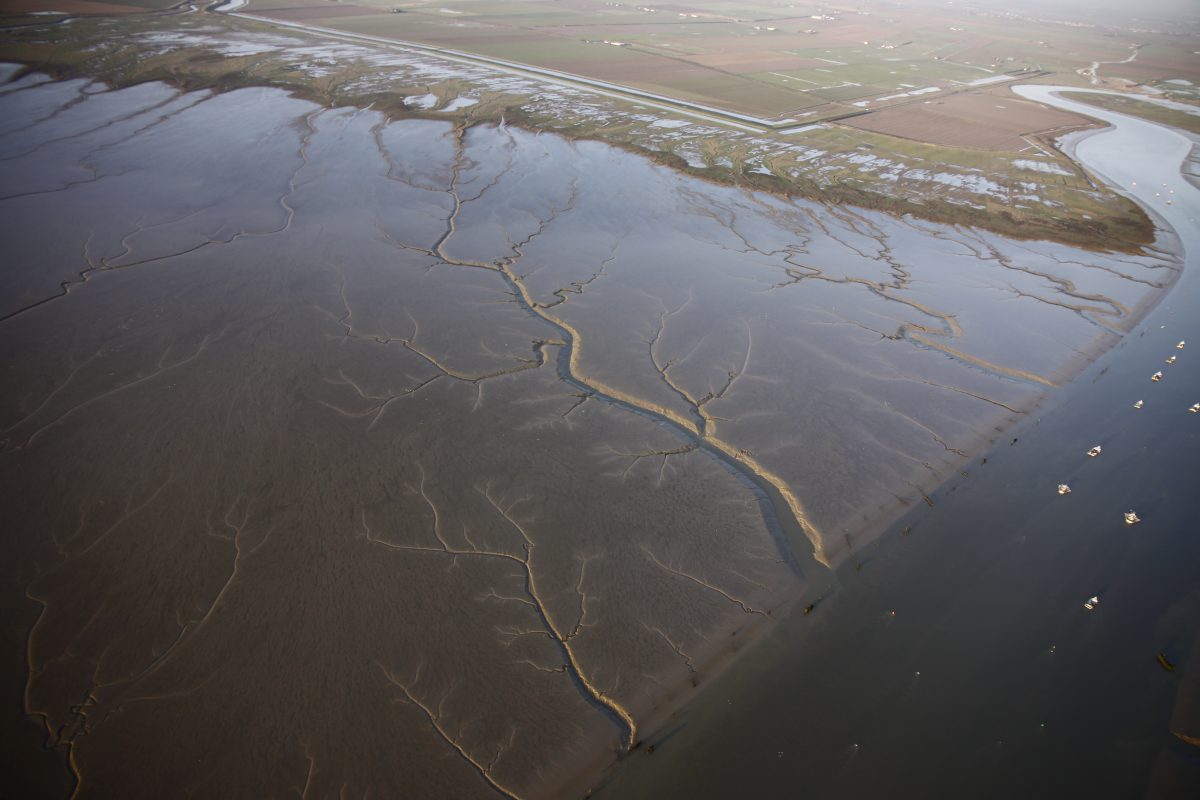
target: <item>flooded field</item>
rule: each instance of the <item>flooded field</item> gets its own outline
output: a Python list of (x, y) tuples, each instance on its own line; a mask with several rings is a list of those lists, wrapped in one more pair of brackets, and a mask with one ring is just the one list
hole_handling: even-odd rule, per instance
[(83, 797), (137, 791), (152, 795), (389, 794), (402, 785), (413, 795), (545, 797), (583, 790), (785, 609), (831, 579), (827, 566), (856, 562), (888, 521), (916, 504), (1033, 405), (1130, 330), (1180, 274), (1179, 259), (1165, 251), (1111, 256), (711, 185), (607, 146), (501, 127), (390, 120), (371, 110), (322, 108), (273, 89), (182, 93), (155, 82), (118, 90), (84, 80), (52, 82), (33, 75), (0, 86), (0, 222), (8, 255), (0, 307), (0, 478), (12, 493), (6, 530), (4, 697), (25, 716), (5, 722), (30, 754), (46, 739), (62, 748)]

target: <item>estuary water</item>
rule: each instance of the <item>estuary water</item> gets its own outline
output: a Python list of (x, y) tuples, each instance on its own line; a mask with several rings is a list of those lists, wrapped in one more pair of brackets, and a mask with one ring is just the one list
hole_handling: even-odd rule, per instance
[[(1021, 95), (1101, 118), (1115, 127), (1070, 138), (1063, 147), (1094, 173), (1143, 204), (1162, 226), (1161, 244), (1186, 249), (1186, 268), (1177, 286), (1124, 340), (1062, 389), (1049, 393), (1036, 410), (939, 489), (925, 506), (898, 520), (871, 554), (839, 571), (839, 589), (817, 600), (809, 615), (795, 614), (650, 741), (655, 752), (626, 760), (597, 795), (603, 797), (1014, 797), (1192, 798), (1200, 792), (1200, 753), (1180, 737), (1196, 737), (1200, 708), (1193, 687), (1200, 676), (1200, 544), (1195, 476), (1200, 465), (1200, 418), (1187, 410), (1200, 399), (1199, 308), (1200, 194), (1180, 173), (1193, 153), (1187, 134), (1058, 98), (1053, 86), (1017, 87)], [(1122, 516), (1129, 509), (1143, 520), (1130, 527)], [(1092, 595), (1100, 598), (1094, 612), (1082, 606)], [(1084, 453), (1095, 444), (1103, 448), (1095, 459)]]

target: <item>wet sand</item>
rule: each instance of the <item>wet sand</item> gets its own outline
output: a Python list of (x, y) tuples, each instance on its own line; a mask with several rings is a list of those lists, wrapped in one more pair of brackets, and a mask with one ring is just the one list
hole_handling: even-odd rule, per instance
[(422, 793), (462, 796), (555, 796), (626, 752), (806, 592), (829, 583), (827, 568), (868, 551), (881, 523), (921, 500), (985, 442), (1130, 329), (1180, 273), (1168, 251), (1118, 257), (715, 187), (604, 146), (500, 128), (389, 121), (372, 110), (322, 109), (274, 90), (182, 94), (156, 83), (114, 91), (84, 80), (41, 84), (34, 78), (0, 87), (3, 234), (13, 267), (3, 275), (0, 479), (12, 490), (3, 609), (11, 622), (3, 682), (24, 754), (44, 742), (66, 756), (82, 797), (139, 789), (157, 794)]
[[(1200, 430), (1188, 407), (1200, 397), (1200, 367), (1192, 350), (1200, 336), (1195, 310), (1200, 294), (1197, 191), (1178, 175), (1186, 144), (1167, 161), (1173, 138), (1114, 117), (1126, 132), (1076, 137), (1067, 145), (1088, 167), (1150, 207), (1183, 241), (1164, 230), (1163, 246), (1186, 247), (1187, 265), (1182, 280), (1133, 332), (953, 478), (930, 496), (935, 504), (901, 518), (860, 563), (839, 570), (839, 586), (806, 616), (795, 614), (688, 708), (647, 741), (656, 748), (623, 763), (597, 797), (791, 797), (798, 788), (819, 797), (900, 796), (1190, 798), (1200, 789), (1200, 752), (1185, 739), (1195, 720), (1200, 616), (1194, 484)], [(1121, 514), (1132, 507), (1143, 521), (1128, 527)], [(1104, 452), (1089, 460), (1084, 451), (1099, 442)], [(1082, 602), (1098, 594), (1098, 609), (1089, 613)], [(1054, 490), (1061, 481), (1073, 488), (1065, 497)], [(1161, 368), (1162, 382), (1148, 379)]]

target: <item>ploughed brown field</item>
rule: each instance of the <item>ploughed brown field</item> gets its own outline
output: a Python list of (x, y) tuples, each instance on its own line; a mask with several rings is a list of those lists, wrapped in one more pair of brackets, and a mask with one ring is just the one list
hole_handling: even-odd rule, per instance
[(344, 4), (340, 4), (335, 7), (319, 6), (293, 6), (277, 8), (262, 12), (264, 16), (290, 21), (305, 21), (354, 16), (377, 15), (379, 9)]
[(690, 60), (703, 65), (734, 73), (751, 73), (766, 70), (774, 70), (779, 71), (809, 69), (825, 67), (828, 63), (818, 59), (784, 54), (768, 51), (755, 53), (733, 52), (722, 52), (691, 56)]
[(1003, 151), (1023, 151), (1031, 147), (1023, 137), (1029, 134), (1092, 124), (1089, 119), (1013, 97), (981, 92), (955, 95), (892, 107), (844, 120), (842, 124), (854, 128), (946, 146)]

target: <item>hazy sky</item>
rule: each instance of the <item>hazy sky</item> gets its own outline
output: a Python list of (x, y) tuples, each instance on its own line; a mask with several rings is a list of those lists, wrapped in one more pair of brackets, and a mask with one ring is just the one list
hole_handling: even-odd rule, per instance
[(1118, 11), (1129, 21), (1138, 18), (1176, 16), (1187, 18), (1200, 17), (1200, 0), (962, 0), (955, 5), (970, 6), (985, 6), (1000, 10), (1019, 9), (1024, 12), (1039, 11), (1056, 16), (1071, 16), (1086, 22), (1097, 10), (1102, 11), (1106, 19), (1111, 20)]

